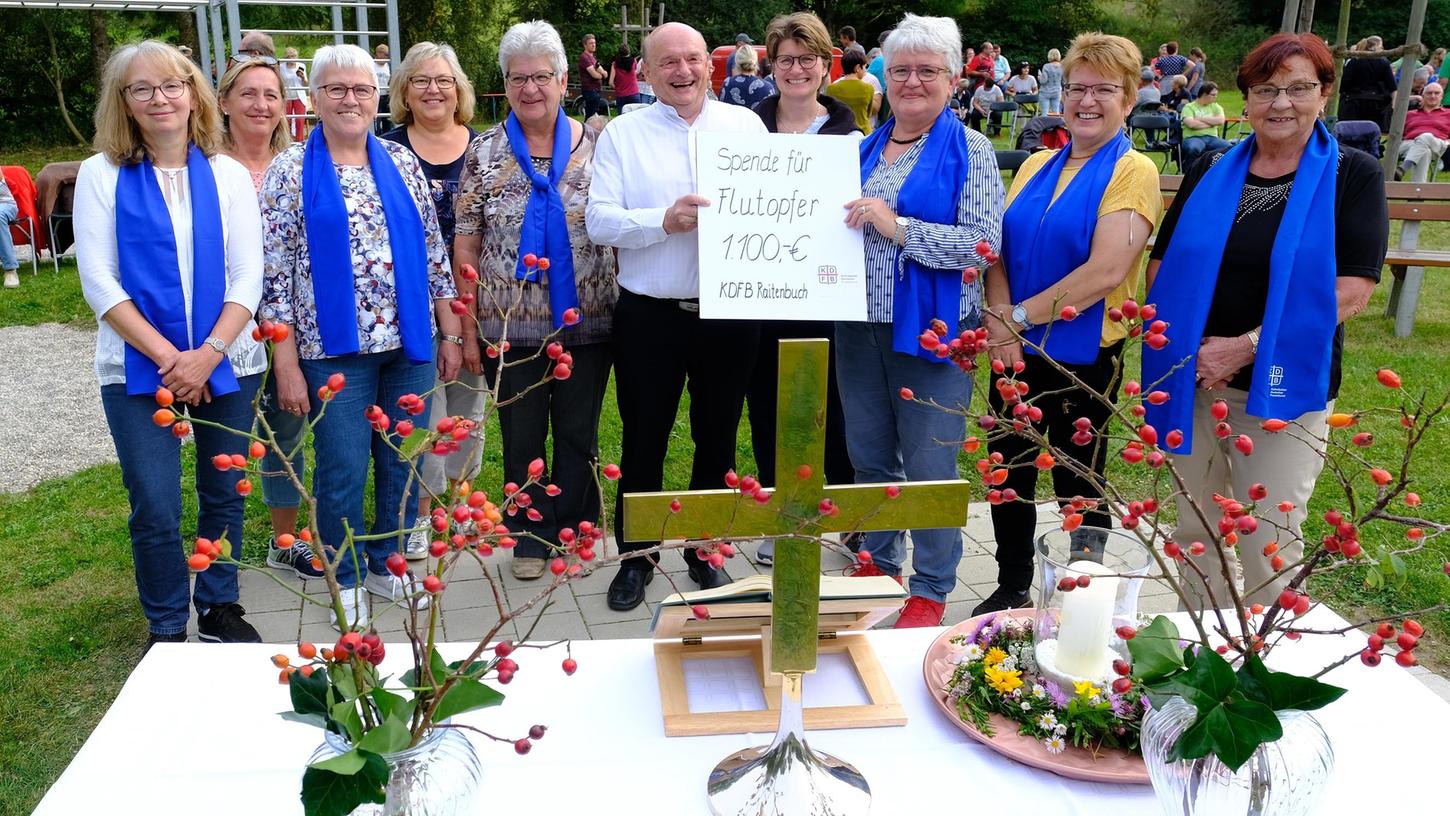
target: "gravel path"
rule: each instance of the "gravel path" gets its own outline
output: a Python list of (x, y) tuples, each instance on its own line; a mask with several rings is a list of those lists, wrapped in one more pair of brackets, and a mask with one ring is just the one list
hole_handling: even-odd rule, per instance
[(0, 328), (0, 404), (6, 407), (5, 421), (0, 426), (0, 493), (22, 492), (44, 480), (65, 476), (94, 465), (117, 460), (99, 398), (99, 389), (94, 375), (95, 329), (52, 324)]

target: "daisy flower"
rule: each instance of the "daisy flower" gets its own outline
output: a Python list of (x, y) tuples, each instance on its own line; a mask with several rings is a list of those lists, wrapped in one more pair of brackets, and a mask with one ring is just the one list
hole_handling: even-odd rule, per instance
[(1047, 696), (1047, 690), (1040, 684), (1034, 684), (1031, 693), (1034, 699), (1042, 699)]
[(1054, 736), (1043, 740), (1044, 745), (1049, 753), (1056, 755), (1061, 753), (1066, 749), (1066, 744), (1062, 737), (1058, 736)]
[(1057, 719), (1054, 713), (1050, 712), (1043, 715), (1036, 720), (1038, 727), (1046, 731), (1055, 729), (1058, 723)]
[(981, 647), (975, 643), (968, 643), (962, 654), (966, 661), (974, 661), (980, 659), (984, 653)]

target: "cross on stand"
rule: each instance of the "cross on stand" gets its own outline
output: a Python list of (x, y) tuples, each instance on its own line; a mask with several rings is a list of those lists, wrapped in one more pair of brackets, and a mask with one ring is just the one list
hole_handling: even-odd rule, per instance
[[(820, 545), (814, 538), (830, 532), (877, 531), (917, 528), (960, 528), (966, 521), (970, 484), (961, 480), (906, 482), (900, 484), (824, 485), (824, 463), (827, 390), (830, 348), (827, 339), (780, 340), (777, 416), (775, 490), (764, 505), (734, 489), (625, 494), (624, 531), (625, 541), (757, 537), (777, 537), (773, 573), (770, 671), (790, 675), (816, 669), (820, 596)], [(828, 499), (837, 511), (831, 514), (821, 512), (822, 499)], [(678, 500), (678, 513), (670, 506)]]

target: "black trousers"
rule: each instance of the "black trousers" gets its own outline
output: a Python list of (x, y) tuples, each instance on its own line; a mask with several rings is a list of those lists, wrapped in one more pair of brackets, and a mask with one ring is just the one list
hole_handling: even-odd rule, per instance
[[(779, 362), (778, 341), (782, 339), (824, 338), (834, 343), (834, 323), (811, 321), (761, 321), (760, 326), (760, 347), (747, 393), (748, 414), (752, 435), (752, 445), (760, 482), (767, 487), (775, 487), (776, 468), (775, 449), (776, 442)], [(825, 457), (825, 479), (828, 484), (850, 484), (854, 482), (854, 471), (847, 452), (842, 408), (836, 372), (836, 356), (832, 347), (828, 374)]]
[[(1033, 463), (1040, 450), (1025, 438), (1006, 431), (991, 441), (988, 450), (1002, 454), (1010, 476), (1000, 489), (1013, 488), (1021, 500), (991, 507), (1000, 585), (1015, 590), (1026, 590), (1032, 584), (1037, 513), (1034, 503), (1039, 472)], [(1038, 427), (1051, 445), (1073, 460), (1089, 466), (1100, 477), (1105, 471), (1107, 446), (1096, 438), (1086, 447), (1071, 442), (1076, 418), (1087, 417), (1096, 431), (1104, 429), (1111, 411), (1080, 389), (1071, 387), (1069, 378), (1035, 355), (1025, 354), (1026, 369), (1017, 377), (1030, 385), (1029, 400), (1033, 395), (1048, 394), (1035, 402), (1045, 413)], [(1120, 379), (1115, 375), (1124, 345), (1120, 342), (1100, 350), (1096, 360), (1088, 364), (1065, 364), (1082, 382), (1115, 401)], [(1102, 497), (1091, 482), (1059, 464), (1051, 470), (1054, 493), (1061, 499)], [(1084, 513), (1083, 527), (1109, 528), (1109, 514), (1100, 509)], [(989, 400), (993, 412), (1000, 415), (1004, 404), (995, 387), (989, 388)]]
[[(621, 553), (655, 546), (655, 541), (625, 542), (623, 497), (626, 493), (660, 491), (663, 487), (663, 469), (681, 397), (687, 382), (690, 396), (689, 427), (695, 447), (689, 488), (693, 489), (722, 488), (725, 473), (735, 467), (737, 434), (749, 377), (757, 356), (760, 330), (757, 321), (701, 320), (696, 302), (649, 298), (621, 289), (613, 319), (613, 346), (616, 376), (616, 395), (623, 428), (621, 466), (615, 517), (615, 535)], [(624, 561), (623, 568), (649, 569), (649, 559)], [(693, 548), (685, 553), (687, 562), (697, 557)]]
[[(592, 469), (598, 457), (598, 426), (612, 358), (612, 347), (606, 342), (565, 347), (573, 357), (573, 374), (565, 380), (552, 379), (499, 410), (505, 480), (519, 484), (526, 482), (528, 465), (536, 458), (546, 459), (546, 470), (539, 484), (527, 489), (533, 507), (542, 515), (541, 521), (530, 521), (523, 510), (503, 522), (513, 531), (531, 533), (549, 542), (557, 542), (560, 528), (576, 528), (582, 519), (598, 523), (601, 507)], [(534, 355), (536, 348), (507, 351), (500, 387), (499, 402), (511, 399), (542, 380), (556, 363), (545, 355), (526, 362), (515, 362)], [(542, 558), (552, 554), (544, 543), (518, 535), (515, 551), (516, 556)], [(483, 358), (486, 381), (492, 384), (499, 368), (498, 359)], [(543, 487), (551, 482), (561, 489), (559, 496), (549, 497)], [(553, 434), (552, 462), (547, 458), (546, 441)]]

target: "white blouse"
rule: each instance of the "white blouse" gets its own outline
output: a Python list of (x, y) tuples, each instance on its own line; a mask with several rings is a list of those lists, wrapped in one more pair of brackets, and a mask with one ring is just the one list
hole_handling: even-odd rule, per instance
[[(100, 385), (125, 383), (125, 341), (102, 317), (119, 303), (133, 299), (121, 285), (117, 251), (115, 200), (120, 169), (99, 153), (82, 162), (75, 188), (74, 225), (80, 281), (84, 296), (97, 317), (98, 329), (95, 368)], [(262, 294), (262, 225), (250, 174), (242, 164), (220, 153), (210, 159), (220, 203), (226, 262), (225, 302), (237, 303), (255, 314)], [(176, 238), (184, 303), (177, 306), (185, 309), (190, 327), (193, 267), (191, 202), (187, 169), (156, 170)], [(249, 321), (227, 352), (237, 377), (260, 373), (266, 369), (265, 349), (250, 336), (255, 323)], [(192, 337), (191, 344), (195, 348), (205, 337)]]

